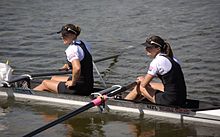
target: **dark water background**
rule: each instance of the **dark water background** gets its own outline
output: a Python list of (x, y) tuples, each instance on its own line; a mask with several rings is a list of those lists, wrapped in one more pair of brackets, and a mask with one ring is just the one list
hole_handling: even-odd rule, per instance
[[(74, 23), (81, 26), (82, 32), (79, 38), (87, 41), (92, 44), (92, 56), (96, 59), (121, 53), (116, 63), (109, 65), (112, 61), (108, 61), (96, 64), (103, 75), (108, 85), (117, 84), (123, 85), (133, 81), (139, 75), (145, 74), (148, 66), (151, 60), (145, 56), (144, 49), (138, 45), (143, 42), (147, 36), (154, 34), (161, 36), (170, 43), (176, 57), (180, 60), (185, 77), (188, 91), (188, 98), (198, 99), (208, 101), (214, 103), (220, 103), (220, 94), (219, 90), (220, 86), (220, 18), (220, 0), (183, 0), (179, 1), (173, 0), (72, 0), (64, 0), (60, 1), (54, 0), (0, 0), (0, 62), (10, 61), (10, 65), (14, 68), (16, 74), (21, 74), (33, 72), (48, 72), (60, 67), (65, 61), (64, 53), (65, 47), (56, 32), (66, 23)], [(159, 136), (196, 136), (198, 133), (187, 132), (188, 125), (182, 126), (175, 124), (156, 122), (149, 122), (149, 119), (133, 119), (129, 116), (128, 120), (116, 115), (111, 118), (111, 114), (104, 116), (94, 114), (92, 116), (94, 120), (105, 119), (104, 124), (98, 122), (86, 124), (79, 129), (73, 123), (74, 130), (71, 132), (76, 132), (80, 136), (138, 136), (152, 126), (157, 126), (154, 131), (160, 131)], [(3, 131), (2, 136), (20, 136), (28, 131), (32, 129), (30, 125), (37, 127), (41, 126), (43, 121), (41, 116), (44, 110), (29, 108), (29, 106), (15, 105), (11, 109), (0, 116), (0, 137)], [(50, 132), (48, 136), (65, 136), (65, 126), (59, 129), (59, 126)], [(103, 127), (98, 129), (104, 134), (98, 133), (90, 133), (87, 129), (93, 127)], [(132, 125), (142, 129), (128, 132), (129, 123), (136, 123)], [(86, 114), (76, 119), (81, 121), (91, 119)], [(116, 135), (115, 129), (120, 129), (123, 131)], [(166, 131), (169, 126), (176, 131)], [(18, 127), (21, 123), (18, 118), (23, 119), (22, 123), (22, 127)], [(205, 127), (206, 131), (210, 131), (209, 127)], [(210, 136), (220, 136), (214, 133)], [(58, 128), (57, 134), (53, 132)], [(52, 112), (58, 115), (59, 112)], [(80, 134), (85, 133), (85, 135)]]

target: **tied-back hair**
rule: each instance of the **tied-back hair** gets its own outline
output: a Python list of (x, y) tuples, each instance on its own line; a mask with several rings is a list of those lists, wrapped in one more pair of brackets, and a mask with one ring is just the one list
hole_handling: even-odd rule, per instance
[(159, 44), (161, 46), (156, 46), (159, 47), (161, 49), (161, 53), (167, 54), (165, 55), (169, 57), (172, 59), (173, 59), (173, 52), (169, 43), (160, 37), (155, 35), (152, 36), (148, 39)]
[(163, 52), (169, 57), (172, 59), (173, 59), (173, 52), (169, 43), (165, 41), (164, 50), (161, 52)]

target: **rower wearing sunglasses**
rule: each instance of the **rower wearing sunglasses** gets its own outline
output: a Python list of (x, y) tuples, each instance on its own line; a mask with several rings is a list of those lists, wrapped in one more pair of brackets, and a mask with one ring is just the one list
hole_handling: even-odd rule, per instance
[[(140, 96), (143, 96), (153, 103), (155, 103), (165, 105), (185, 106), (186, 96), (186, 87), (183, 73), (181, 69), (181, 67), (177, 60), (173, 57), (173, 53), (169, 43), (165, 42), (161, 37), (157, 36), (150, 36), (152, 37), (146, 39), (146, 42), (141, 45), (144, 45), (146, 50), (146, 54), (151, 58), (153, 58), (152, 62), (151, 62), (146, 75), (138, 77), (137, 79), (138, 85), (124, 98), (130, 100), (134, 100), (138, 98), (140, 99)], [(154, 77), (158, 77), (161, 81), (161, 83), (153, 83), (152, 81)]]
[(43, 80), (43, 82), (38, 86), (34, 88), (34, 90), (43, 91), (48, 91), (57, 93), (72, 94), (86, 95), (90, 95), (93, 90), (93, 85), (94, 81), (93, 76), (93, 68), (92, 57), (90, 53), (90, 45), (87, 43), (77, 39), (78, 36), (80, 35), (81, 29), (79, 26), (72, 24), (66, 24), (66, 25), (62, 27), (58, 34), (61, 34), (61, 37), (63, 40), (64, 45), (68, 46), (65, 52), (67, 60), (67, 63), (59, 70), (67, 70), (71, 69), (72, 71), (72, 75), (70, 76), (54, 76), (49, 80)]

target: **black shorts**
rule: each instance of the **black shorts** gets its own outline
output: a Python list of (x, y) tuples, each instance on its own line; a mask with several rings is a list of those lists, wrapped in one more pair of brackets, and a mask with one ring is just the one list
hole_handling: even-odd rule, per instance
[(177, 105), (177, 98), (175, 94), (169, 94), (169, 95), (165, 92), (164, 92), (157, 90), (155, 94), (155, 100), (157, 104), (168, 105)]
[(58, 85), (58, 93), (64, 94), (68, 94), (83, 95), (87, 96), (90, 95), (93, 91), (92, 92), (93, 88), (90, 88), (86, 87), (84, 83), (82, 82), (77, 82), (76, 85), (68, 88), (65, 84), (67, 82), (60, 82)]

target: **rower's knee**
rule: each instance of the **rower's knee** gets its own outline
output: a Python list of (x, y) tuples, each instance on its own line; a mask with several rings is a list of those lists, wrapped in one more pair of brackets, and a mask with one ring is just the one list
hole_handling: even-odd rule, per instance
[(138, 94), (137, 90), (133, 90), (129, 93), (128, 94), (124, 99), (130, 100), (134, 100)]
[(42, 85), (46, 88), (48, 84), (48, 81), (50, 80), (43, 80), (42, 83)]
[(51, 80), (57, 80), (58, 79), (57, 76), (53, 76), (52, 75)]

